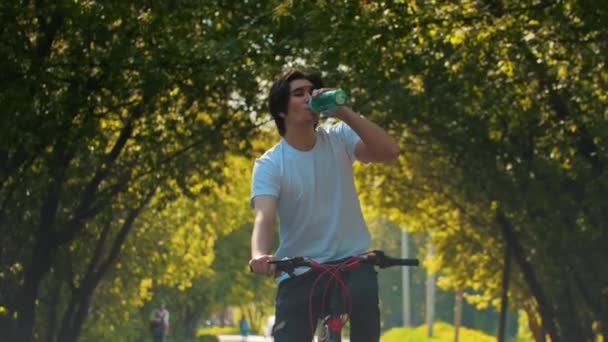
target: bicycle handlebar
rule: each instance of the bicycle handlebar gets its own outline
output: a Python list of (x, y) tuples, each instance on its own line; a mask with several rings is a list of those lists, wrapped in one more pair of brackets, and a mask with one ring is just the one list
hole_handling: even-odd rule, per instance
[(300, 256), (268, 261), (268, 263), (276, 265), (276, 270), (288, 273), (288, 274), (293, 277), (295, 268), (300, 267), (309, 267), (313, 269), (322, 270), (329, 266), (344, 270), (353, 266), (353, 263), (365, 263), (372, 264), (381, 268), (385, 268), (395, 266), (419, 266), (419, 260), (414, 258), (406, 258), (404, 259), (387, 256), (383, 251), (375, 250), (370, 252), (345, 259), (343, 262), (334, 264), (321, 264), (309, 258)]

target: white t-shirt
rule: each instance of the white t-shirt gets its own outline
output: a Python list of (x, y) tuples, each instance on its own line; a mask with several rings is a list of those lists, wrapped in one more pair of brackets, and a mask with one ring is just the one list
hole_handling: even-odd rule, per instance
[(316, 143), (310, 151), (301, 151), (292, 147), (283, 139), (254, 162), (250, 201), (256, 196), (269, 195), (278, 198), (279, 236), (279, 246), (274, 255), (278, 258), (296, 256), (310, 257), (319, 262), (335, 261), (367, 251), (371, 240), (367, 226), (364, 221), (354, 183), (352, 165), (355, 159), (354, 152), (356, 143), (361, 139), (348, 125), (341, 122), (328, 128), (319, 127), (316, 131)]
[(154, 321), (161, 322), (168, 326), (169, 323), (169, 319), (170, 315), (168, 311), (169, 310), (164, 309), (162, 310), (159, 308), (155, 308), (152, 312), (150, 316), (150, 321)]

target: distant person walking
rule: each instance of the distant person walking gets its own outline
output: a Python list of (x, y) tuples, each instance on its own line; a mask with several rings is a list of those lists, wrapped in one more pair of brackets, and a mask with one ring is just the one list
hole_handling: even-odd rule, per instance
[(165, 307), (164, 302), (161, 302), (158, 308), (155, 308), (152, 312), (150, 316), (150, 328), (153, 339), (154, 342), (164, 342), (167, 340), (165, 338), (169, 331), (169, 311)]
[(249, 332), (249, 326), (247, 321), (245, 317), (243, 315), (239, 322), (239, 327), (242, 338), (242, 341), (247, 341), (247, 339)]

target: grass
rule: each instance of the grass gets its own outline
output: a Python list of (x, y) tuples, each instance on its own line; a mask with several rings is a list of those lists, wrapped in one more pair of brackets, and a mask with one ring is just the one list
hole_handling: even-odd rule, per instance
[[(433, 337), (428, 337), (426, 325), (410, 328), (394, 328), (389, 330), (381, 336), (380, 342), (454, 342), (454, 327), (448, 323), (440, 322), (435, 322), (433, 326)], [(459, 342), (495, 342), (497, 337), (491, 336), (477, 330), (461, 327), (459, 330)]]

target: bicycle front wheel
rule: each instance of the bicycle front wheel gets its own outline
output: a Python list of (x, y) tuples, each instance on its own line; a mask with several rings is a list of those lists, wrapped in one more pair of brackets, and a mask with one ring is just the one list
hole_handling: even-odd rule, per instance
[(317, 337), (316, 341), (321, 342), (340, 342), (342, 341), (341, 337), (341, 333), (340, 331), (336, 332), (332, 331), (331, 330), (326, 323), (320, 323), (317, 329)]

